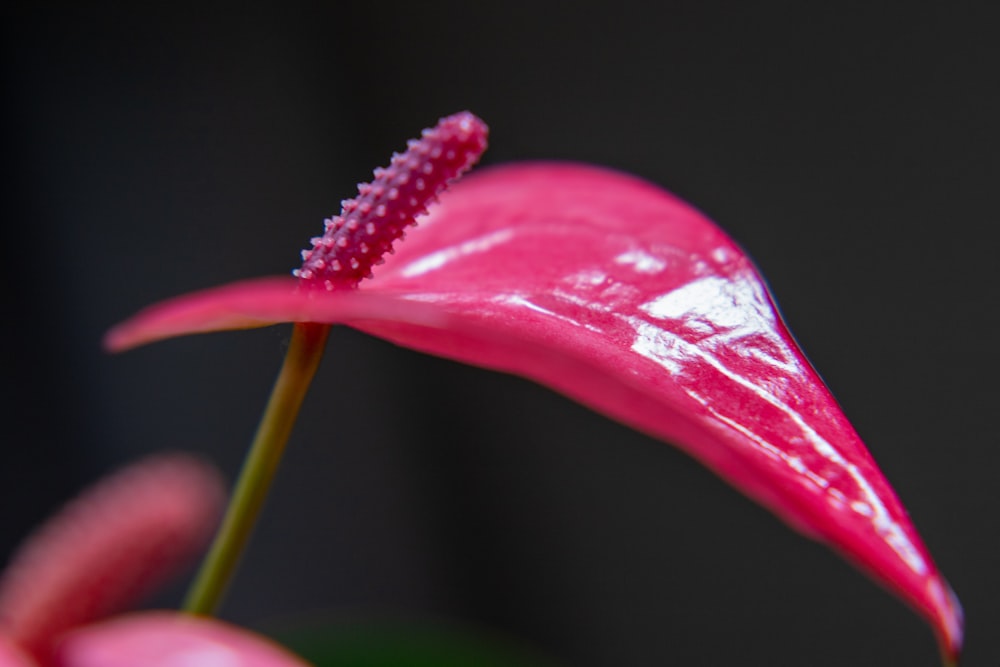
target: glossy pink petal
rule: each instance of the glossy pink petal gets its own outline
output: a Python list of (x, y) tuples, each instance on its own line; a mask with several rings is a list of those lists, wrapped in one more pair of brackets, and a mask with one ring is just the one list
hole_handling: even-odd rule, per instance
[(293, 281), (278, 279), (246, 282), (184, 296), (143, 312), (108, 333), (107, 346), (116, 350), (179, 334), (288, 321), (342, 322), (413, 349), (535, 379), (627, 424), (679, 446), (799, 530), (830, 545), (904, 599), (932, 623), (946, 657), (956, 657), (962, 642), (961, 610), (893, 492), (837, 404), (788, 333), (752, 263), (730, 239), (696, 210), (653, 185), (608, 170), (563, 164), (527, 164), (484, 171), (454, 186), (371, 280), (356, 290), (325, 294), (298, 290)]
[(306, 667), (307, 663), (270, 641), (231, 625), (215, 620), (160, 612), (129, 615), (78, 630), (70, 634), (59, 645), (53, 667)]

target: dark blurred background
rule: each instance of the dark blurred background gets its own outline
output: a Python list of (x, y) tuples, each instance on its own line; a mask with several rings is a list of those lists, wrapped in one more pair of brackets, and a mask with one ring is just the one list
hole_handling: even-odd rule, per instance
[[(999, 665), (997, 435), (995, 226), (1000, 165), (1000, 46), (990, 2), (922, 9), (919, 3), (567, 3), (536, 2), (394, 2), (218, 6), (75, 5), (3, 9), (3, 458), (0, 464), (0, 559), (53, 508), (95, 477), (146, 453), (175, 448), (204, 453), (233, 478), (287, 345), (288, 327), (173, 340), (114, 357), (102, 353), (99, 338), (109, 326), (156, 299), (240, 278), (288, 272), (321, 220), (409, 138), (447, 113), (471, 108), (492, 126), (486, 165), (537, 158), (585, 161), (620, 168), (660, 184), (703, 209), (750, 252), (768, 279), (790, 325), (901, 496), (931, 550), (966, 606), (969, 665)], [(800, 537), (679, 453), (525, 381), (418, 355), (346, 329), (336, 330), (251, 549), (225, 608), (226, 619), (265, 629), (305, 611), (345, 618), (457, 619), (534, 647), (562, 665), (936, 665), (933, 637), (918, 617), (821, 546)]]

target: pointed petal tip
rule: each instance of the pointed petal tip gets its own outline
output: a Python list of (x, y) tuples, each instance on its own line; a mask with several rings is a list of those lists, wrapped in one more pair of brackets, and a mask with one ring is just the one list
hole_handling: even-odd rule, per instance
[(955, 592), (945, 580), (938, 578), (931, 583), (929, 588), (935, 607), (930, 616), (930, 622), (935, 632), (945, 667), (955, 667), (959, 664), (964, 643), (964, 612), (961, 604)]

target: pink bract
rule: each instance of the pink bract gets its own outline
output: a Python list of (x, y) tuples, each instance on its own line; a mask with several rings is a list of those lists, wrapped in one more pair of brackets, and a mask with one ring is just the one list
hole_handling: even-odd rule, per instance
[(638, 179), (599, 168), (564, 164), (520, 164), (484, 171), (455, 185), (371, 279), (357, 289), (325, 293), (300, 289), (291, 277), (242, 282), (183, 296), (149, 308), (110, 331), (105, 344), (114, 351), (181, 334), (291, 322), (343, 323), (409, 348), (534, 379), (641, 431), (675, 444), (800, 531), (826, 543), (902, 598), (930, 622), (947, 657), (957, 657), (963, 639), (961, 610), (887, 481), (784, 325), (759, 274), (741, 249), (698, 211), (664, 191)]

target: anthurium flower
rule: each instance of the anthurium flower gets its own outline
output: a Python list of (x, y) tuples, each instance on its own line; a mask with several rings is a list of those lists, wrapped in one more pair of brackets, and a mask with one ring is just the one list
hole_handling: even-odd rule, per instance
[(113, 618), (175, 573), (205, 546), (217, 522), (224, 496), (216, 472), (196, 459), (179, 455), (153, 457), (123, 470), (84, 493), (34, 534), (14, 557), (0, 579), (0, 667), (152, 667), (184, 664), (193, 667), (304, 667), (303, 662), (264, 639), (222, 622), (163, 612), (134, 613)]
[[(763, 281), (744, 252), (704, 215), (660, 188), (633, 177), (605, 169), (574, 164), (527, 163), (484, 170), (449, 189), (371, 279), (353, 287), (375, 262), (356, 262), (373, 254), (364, 234), (377, 235), (381, 219), (405, 218), (392, 197), (395, 182), (377, 171), (374, 184), (361, 187), (361, 198), (345, 202), (345, 214), (327, 223), (327, 235), (315, 241), (297, 275), (239, 282), (182, 296), (149, 308), (108, 332), (108, 349), (121, 350), (176, 335), (283, 323), (344, 324), (416, 350), (536, 380), (611, 417), (681, 448), (802, 533), (826, 543), (903, 599), (931, 623), (947, 660), (956, 660), (962, 641), (962, 611), (893, 491), (837, 403), (789, 334)], [(405, 157), (394, 160), (393, 178), (414, 178), (425, 163), (416, 159), (408, 169)], [(349, 237), (335, 231), (345, 226), (362, 230)], [(337, 280), (351, 266), (351, 281)]]

